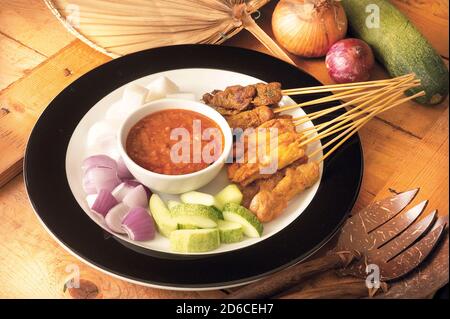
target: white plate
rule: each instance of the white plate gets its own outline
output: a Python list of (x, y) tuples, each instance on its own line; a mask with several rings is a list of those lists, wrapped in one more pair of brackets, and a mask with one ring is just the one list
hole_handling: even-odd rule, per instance
[[(85, 199), (86, 195), (82, 187), (82, 161), (88, 156), (86, 143), (88, 130), (95, 123), (103, 119), (106, 112), (111, 105), (121, 99), (124, 87), (120, 87), (106, 96), (96, 104), (86, 114), (75, 129), (68, 146), (66, 158), (66, 173), (69, 185), (78, 203), (92, 220), (106, 231), (119, 238), (133, 244), (156, 251), (176, 254), (170, 250), (170, 244), (168, 239), (159, 234), (152, 240), (144, 242), (133, 241), (124, 236), (111, 232), (106, 225), (96, 214), (91, 212)], [(153, 74), (129, 83), (136, 83), (144, 86), (161, 76), (166, 76), (179, 87), (181, 92), (191, 92), (195, 94), (197, 99), (201, 99), (202, 95), (215, 89), (223, 89), (228, 86), (237, 84), (246, 85), (264, 81), (244, 74), (216, 69), (179, 69)], [(272, 236), (283, 229), (296, 219), (305, 209), (314, 198), (320, 183), (320, 179), (316, 184), (299, 195), (291, 201), (283, 214), (273, 221), (264, 224), (264, 230), (262, 238), (245, 238), (242, 242), (231, 244), (223, 244), (217, 249), (213, 251), (199, 254), (212, 254), (228, 252), (255, 244)], [(199, 190), (207, 193), (214, 194), (229, 184), (224, 168), (217, 178), (212, 182)], [(286, 113), (298, 117), (306, 114), (302, 109), (298, 108)], [(308, 146), (308, 153), (311, 153), (322, 146), (319, 141)], [(280, 103), (281, 106), (296, 104), (293, 100), (285, 96)], [(165, 200), (179, 198), (172, 195), (159, 194)], [(298, 129), (313, 127), (312, 122), (307, 122)], [(321, 157), (323, 153), (319, 153), (313, 160)]]

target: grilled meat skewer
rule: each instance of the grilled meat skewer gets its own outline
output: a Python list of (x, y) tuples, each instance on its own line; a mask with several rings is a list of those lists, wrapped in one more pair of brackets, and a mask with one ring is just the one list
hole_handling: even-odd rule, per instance
[(297, 167), (308, 162), (308, 157), (304, 156), (288, 166), (265, 179), (261, 179), (257, 180), (250, 184), (244, 187), (242, 186), (239, 187), (243, 195), (243, 200), (242, 205), (249, 209), (252, 200), (260, 191), (265, 190), (271, 190), (285, 177), (287, 169)]
[(273, 112), (269, 107), (265, 106), (260, 106), (250, 110), (241, 112), (237, 114), (226, 116), (225, 117), (231, 128), (240, 128), (244, 130), (248, 128), (255, 128), (268, 121), (274, 118), (276, 116)]
[(244, 86), (236, 85), (227, 87), (225, 90), (215, 90), (210, 93), (203, 94), (203, 101), (208, 105), (212, 107), (225, 116), (234, 115), (239, 113), (259, 106), (276, 105), (280, 102), (282, 97), (281, 84), (277, 82), (273, 82), (268, 84), (260, 83), (253, 85)]
[(316, 162), (311, 162), (295, 167), (291, 167), (286, 170), (285, 177), (280, 180), (274, 188), (261, 188), (259, 192), (254, 196), (250, 204), (249, 208), (258, 218), (262, 222), (268, 222), (279, 216), (284, 211), (287, 206), (288, 202), (298, 194), (302, 192), (316, 183), (320, 175), (319, 164)]

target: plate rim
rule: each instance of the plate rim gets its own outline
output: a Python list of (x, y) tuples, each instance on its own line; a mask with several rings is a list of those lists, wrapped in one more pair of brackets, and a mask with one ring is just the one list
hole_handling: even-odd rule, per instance
[[(113, 60), (98, 67), (83, 75), (68, 86), (53, 99), (39, 117), (29, 137), (24, 158), (24, 179), (26, 187), (26, 191), (33, 210), (46, 231), (62, 246), (70, 253), (82, 261), (103, 272), (126, 281), (146, 286), (175, 290), (207, 290), (218, 289), (237, 286), (251, 282), (260, 279), (277, 271), (291, 266), (309, 257), (316, 252), (327, 243), (339, 231), (358, 198), (364, 173), (364, 159), (362, 146), (358, 133), (352, 138), (357, 142), (359, 155), (359, 166), (360, 164), (359, 176), (354, 193), (346, 211), (340, 222), (334, 226), (334, 230), (324, 238), (308, 252), (293, 259), (289, 262), (272, 269), (269, 271), (245, 278), (222, 283), (196, 284), (173, 284), (153, 282), (146, 280), (136, 279), (126, 275), (117, 273), (88, 259), (81, 253), (70, 247), (51, 230), (44, 221), (38, 211), (38, 209), (30, 194), (30, 189), (31, 185), (28, 167), (29, 162), (31, 144), (30, 142), (36, 134), (38, 124), (45, 116), (50, 109), (50, 105), (57, 104), (56, 100), (65, 92), (69, 90), (91, 75), (102, 71), (104, 66), (107, 65), (112, 68), (116, 64), (125, 59), (132, 59), (140, 54), (145, 54), (146, 52), (176, 47), (179, 51), (182, 47), (189, 50), (195, 47), (205, 47), (226, 48), (224, 51), (228, 50), (245, 52), (247, 54), (255, 54), (284, 63), (284, 62), (266, 54), (256, 51), (240, 48), (224, 46), (206, 45), (177, 45), (146, 50), (134, 53), (119, 59)], [(320, 82), (308, 73), (293, 66), (289, 65), (298, 72), (305, 74), (314, 79), (315, 81)], [(203, 68), (219, 68), (216, 66), (206, 66)], [(224, 69), (237, 72), (241, 72), (233, 69)], [(141, 78), (138, 75), (135, 79)], [(82, 209), (80, 206), (76, 208)], [(233, 254), (233, 251), (228, 253)]]

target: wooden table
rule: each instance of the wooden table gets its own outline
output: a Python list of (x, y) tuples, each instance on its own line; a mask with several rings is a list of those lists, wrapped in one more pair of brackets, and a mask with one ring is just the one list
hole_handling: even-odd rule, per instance
[[(42, 109), (62, 88), (87, 71), (109, 59), (87, 47), (67, 32), (51, 14), (40, 0), (0, 0), (0, 50), (0, 172), (0, 183), (5, 184), (0, 189), (0, 292), (2, 298), (38, 297), (49, 298), (68, 297), (62, 290), (72, 268), (79, 267), (82, 279), (92, 282), (98, 289), (97, 297), (118, 298), (211, 298), (224, 296), (225, 291), (201, 292), (180, 292), (147, 288), (116, 279), (83, 264), (60, 247), (45, 231), (35, 216), (28, 201), (21, 172), (21, 160), (28, 135)], [(354, 210), (367, 206), (373, 199), (387, 196), (391, 190), (399, 191), (421, 186), (421, 191), (416, 201), (430, 199), (430, 208), (438, 208), (442, 216), (448, 214), (449, 200), (448, 99), (441, 105), (430, 107), (409, 103), (397, 108), (371, 121), (360, 133), (364, 150), (365, 166), (363, 186)], [(417, 26), (435, 47), (448, 65), (448, 0), (392, 0)], [(324, 83), (330, 83), (322, 59), (298, 59), (294, 61), (303, 69), (312, 74)], [(265, 51), (263, 47), (244, 30), (226, 44)], [(274, 2), (264, 7), (258, 23), (270, 34), (270, 18)], [(382, 68), (377, 67), (373, 79), (387, 77)], [(74, 55), (81, 56), (81, 61), (66, 58)]]

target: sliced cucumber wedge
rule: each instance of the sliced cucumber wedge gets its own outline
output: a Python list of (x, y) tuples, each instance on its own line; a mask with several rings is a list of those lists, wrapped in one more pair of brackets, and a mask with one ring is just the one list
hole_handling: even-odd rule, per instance
[(217, 223), (212, 219), (207, 217), (201, 216), (176, 216), (178, 217), (173, 217), (174, 219), (178, 224), (180, 229), (185, 229), (206, 228), (215, 228), (217, 227)]
[(234, 184), (230, 184), (220, 191), (215, 197), (216, 203), (216, 207), (222, 210), (224, 205), (227, 203), (232, 203), (239, 204), (241, 203), (243, 199), (243, 195), (239, 188)]
[(225, 220), (228, 221), (237, 223), (241, 225), (243, 229), (244, 234), (248, 237), (256, 238), (261, 236), (263, 232), (263, 225), (257, 218), (254, 214), (244, 207), (234, 203), (225, 204), (222, 212)]
[(170, 212), (162, 200), (157, 194), (153, 194), (150, 199), (149, 204), (149, 208), (152, 215), (156, 223), (158, 231), (165, 237), (170, 237), (171, 232), (178, 229), (178, 225), (176, 221), (172, 217)]
[(178, 223), (181, 229), (202, 228), (216, 228), (221, 212), (212, 207), (198, 204), (179, 204), (174, 207), (171, 211), (172, 218)]
[(181, 204), (180, 202), (174, 200), (170, 200), (167, 202), (167, 206), (169, 210), (173, 210), (174, 207)]
[(222, 220), (224, 219), (223, 216), (222, 212), (217, 208), (213, 206), (210, 206), (215, 212), (217, 216), (218, 219)]
[(172, 251), (186, 253), (190, 253), (205, 252), (213, 250), (218, 248), (220, 244), (220, 237), (218, 229), (185, 229), (181, 230), (177, 230), (172, 232), (170, 238), (170, 242)]
[(212, 195), (195, 191), (190, 191), (192, 192), (188, 192), (181, 195), (180, 198), (183, 203), (190, 204), (198, 204), (208, 206), (216, 206), (217, 204), (215, 199)]
[(178, 224), (178, 229), (199, 229), (199, 227), (195, 226), (196, 225), (186, 224)]
[(218, 226), (220, 237), (221, 243), (234, 243), (242, 241), (244, 236), (243, 229), (241, 225), (237, 223), (226, 221), (219, 220), (218, 222)]

